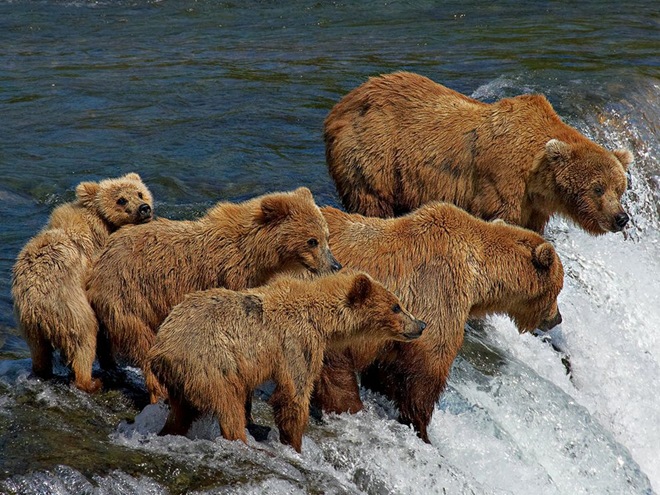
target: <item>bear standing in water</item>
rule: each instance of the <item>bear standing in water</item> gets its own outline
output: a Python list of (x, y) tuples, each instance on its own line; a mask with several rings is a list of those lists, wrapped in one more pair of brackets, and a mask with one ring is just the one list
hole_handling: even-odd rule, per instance
[(310, 395), (322, 368), (324, 351), (328, 346), (339, 349), (358, 342), (381, 343), (390, 340), (408, 342), (421, 336), (426, 324), (415, 318), (402, 307), (396, 296), (365, 274), (352, 272), (321, 277), (308, 281), (282, 277), (265, 286), (240, 292), (223, 289), (212, 289), (191, 294), (171, 312), (160, 328), (149, 357), (151, 370), (168, 391), (172, 411), (161, 434), (185, 434), (198, 414), (211, 412), (217, 415), (224, 439), (246, 441), (244, 400), (259, 383), (272, 379), (278, 385), (271, 400), (281, 442), (301, 451), (303, 433), (308, 420)]
[(464, 326), (468, 319), (499, 313), (510, 316), (522, 332), (537, 328), (548, 329), (561, 322), (556, 299), (563, 286), (563, 267), (553, 247), (536, 233), (501, 221), (485, 222), (448, 203), (432, 202), (403, 217), (384, 219), (346, 213), (330, 207), (321, 208), (330, 229), (330, 246), (340, 262), (349, 268), (363, 270), (395, 292), (413, 313), (429, 324), (429, 329), (419, 341), (404, 345), (397, 343), (363, 343), (341, 352), (330, 350), (326, 353), (325, 365), (316, 389), (314, 405), (331, 412), (356, 412), (362, 408), (355, 372), (362, 372), (362, 385), (385, 395), (399, 408), (401, 422), (413, 425), (422, 439), (428, 443), (427, 429), (436, 403), (444, 389), (453, 362), (463, 342)]
[(587, 232), (595, 235), (623, 230), (629, 219), (619, 201), (627, 186), (626, 171), (632, 160), (631, 152), (622, 149), (611, 152), (589, 140), (575, 129), (563, 123), (544, 96), (524, 95), (487, 104), (465, 96), (417, 74), (399, 72), (372, 78), (346, 95), (331, 111), (325, 121), (326, 162), (346, 210), (369, 216), (390, 217), (407, 213), (432, 200), (450, 202), (485, 220), (498, 218), (542, 233), (550, 217), (556, 212), (572, 220)]
[(241, 203), (219, 203), (208, 211), (206, 215), (196, 221), (173, 221), (161, 219), (135, 229), (117, 233), (99, 256), (87, 284), (88, 296), (111, 348), (99, 348), (99, 359), (104, 368), (115, 364), (110, 354), (119, 354), (142, 368), (151, 401), (156, 402), (164, 393), (146, 364), (147, 353), (154, 341), (158, 328), (172, 308), (190, 292), (218, 287), (239, 290), (261, 285), (276, 274), (289, 271), (307, 271), (315, 273), (329, 273), (342, 268), (329, 251), (327, 225), (308, 188), (300, 188), (292, 192), (267, 194)]
[(26, 244), (18, 256), (13, 269), (12, 290), (16, 319), (31, 351), (33, 372), (39, 377), (48, 378), (52, 376), (52, 354), (55, 349), (61, 350), (63, 359), (72, 367), (77, 388), (92, 393), (101, 387), (101, 381), (92, 377), (92, 366), (95, 358), (98, 323), (86, 297), (84, 286), (85, 276), (95, 257), (104, 245), (111, 233), (123, 225), (149, 222), (152, 217), (152, 196), (137, 174), (129, 173), (123, 177), (79, 184), (76, 189), (76, 201), (62, 205), (54, 210), (46, 227)]

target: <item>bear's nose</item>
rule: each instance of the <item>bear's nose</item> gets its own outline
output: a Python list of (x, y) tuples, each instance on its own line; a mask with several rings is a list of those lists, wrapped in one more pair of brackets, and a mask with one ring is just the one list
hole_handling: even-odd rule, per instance
[(144, 203), (138, 207), (138, 212), (142, 218), (149, 217), (151, 214), (151, 208), (148, 204)]
[(331, 270), (335, 272), (340, 270), (342, 269), (342, 265), (330, 254), (330, 262)]
[(418, 326), (419, 332), (422, 332), (426, 327), (427, 326), (425, 322), (421, 320), (417, 320), (417, 324)]
[(629, 216), (624, 212), (620, 213), (615, 216), (615, 223), (619, 230), (622, 230), (625, 226), (629, 220)]

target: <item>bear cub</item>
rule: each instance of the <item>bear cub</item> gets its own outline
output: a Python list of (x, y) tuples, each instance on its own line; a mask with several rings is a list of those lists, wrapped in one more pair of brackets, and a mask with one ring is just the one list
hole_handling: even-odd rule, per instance
[(310, 396), (321, 371), (325, 348), (341, 349), (358, 342), (411, 341), (421, 336), (426, 324), (414, 318), (401, 304), (397, 297), (365, 273), (341, 273), (309, 280), (280, 277), (269, 285), (239, 292), (222, 289), (212, 289), (191, 294), (173, 310), (161, 326), (149, 356), (151, 370), (168, 391), (171, 411), (161, 434), (185, 434), (193, 421), (200, 413), (213, 413), (217, 415), (224, 439), (246, 441), (245, 399), (259, 384), (272, 379), (277, 385), (271, 400), (281, 442), (301, 451), (303, 433), (308, 420)]
[(149, 222), (152, 217), (152, 196), (138, 174), (130, 173), (121, 177), (94, 182), (81, 182), (76, 189), (76, 201), (56, 207), (43, 230), (29, 241), (19, 254), (13, 268), (12, 291), (16, 320), (30, 348), (34, 375), (44, 378), (52, 377), (52, 352), (60, 349), (64, 361), (73, 368), (75, 386), (84, 391), (93, 392), (101, 387), (100, 380), (92, 378), (92, 366), (95, 358), (98, 323), (84, 292), (84, 281), (87, 270), (112, 233), (123, 225)]

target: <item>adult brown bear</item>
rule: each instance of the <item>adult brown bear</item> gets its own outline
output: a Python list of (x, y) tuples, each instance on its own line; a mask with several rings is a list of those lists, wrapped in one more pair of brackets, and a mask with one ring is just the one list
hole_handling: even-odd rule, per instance
[(325, 121), (326, 160), (343, 204), (347, 210), (369, 216), (390, 217), (406, 213), (432, 200), (451, 202), (475, 215), (487, 220), (499, 218), (541, 233), (554, 212), (567, 217), (593, 235), (622, 230), (629, 219), (619, 201), (627, 186), (626, 170), (632, 159), (631, 152), (622, 149), (611, 152), (589, 140), (575, 129), (563, 123), (543, 95), (523, 95), (487, 104), (465, 96), (417, 74), (398, 72), (372, 78), (348, 94), (332, 109)]
[(155, 339), (158, 328), (173, 307), (182, 301), (187, 293), (219, 287), (237, 290), (263, 285), (269, 278), (283, 272), (309, 271), (315, 274), (330, 273), (341, 268), (328, 249), (328, 230), (327, 225), (308, 188), (299, 188), (291, 192), (268, 194), (239, 203), (219, 202), (202, 217), (193, 221), (174, 221), (161, 219), (117, 233), (108, 243), (92, 267), (87, 284), (87, 295), (101, 326), (99, 357), (102, 367), (109, 368), (113, 363), (112, 355), (122, 356), (142, 368), (152, 403), (166, 395), (147, 365), (146, 356)]
[(401, 422), (413, 425), (422, 439), (428, 442), (427, 428), (437, 401), (445, 387), (452, 363), (463, 342), (465, 322), (469, 319), (496, 313), (508, 314), (522, 332), (537, 328), (548, 329), (562, 321), (556, 299), (563, 286), (563, 268), (554, 248), (537, 233), (501, 221), (485, 222), (448, 203), (432, 202), (405, 216), (386, 219), (351, 214), (329, 207), (321, 209), (330, 230), (330, 248), (339, 261), (346, 267), (365, 271), (395, 293), (410, 310), (429, 325), (421, 339), (409, 344), (364, 342), (343, 352), (326, 351), (324, 369), (316, 388), (314, 405), (329, 412), (356, 412), (362, 408), (355, 372), (362, 372), (362, 385), (386, 395), (399, 409)]

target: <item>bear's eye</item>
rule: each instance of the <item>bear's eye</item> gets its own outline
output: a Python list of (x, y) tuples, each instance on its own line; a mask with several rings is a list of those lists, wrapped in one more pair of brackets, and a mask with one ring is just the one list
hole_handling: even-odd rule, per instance
[(399, 304), (397, 304), (392, 307), (392, 311), (395, 313), (400, 313), (402, 310)]
[(138, 198), (141, 199), (143, 199), (143, 193), (141, 192), (138, 193)]
[(129, 202), (123, 196), (116, 201), (117, 205), (122, 206), (126, 205)]
[(314, 238), (310, 238), (307, 242), (308, 246), (313, 248), (318, 246), (319, 242), (318, 240)]
[(604, 188), (601, 186), (598, 186), (594, 187), (594, 193), (598, 196), (602, 196), (604, 193)]

